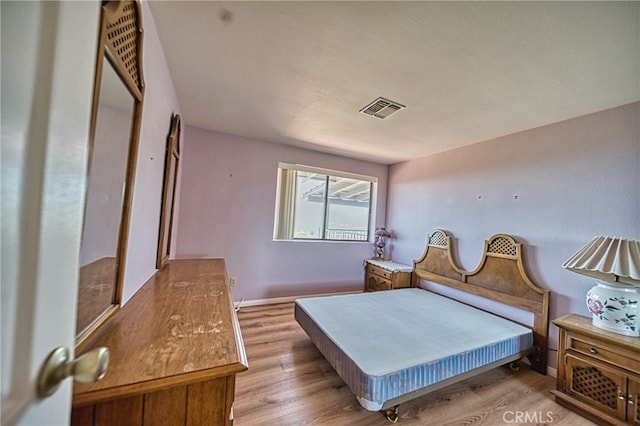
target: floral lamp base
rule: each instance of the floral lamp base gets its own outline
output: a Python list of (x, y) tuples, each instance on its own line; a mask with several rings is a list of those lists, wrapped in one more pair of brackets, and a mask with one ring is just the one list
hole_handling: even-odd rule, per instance
[(592, 315), (592, 324), (597, 327), (616, 333), (629, 336), (640, 336), (639, 317), (640, 311), (640, 295), (635, 287), (633, 287), (597, 281), (597, 285), (587, 292), (586, 299), (587, 306)]

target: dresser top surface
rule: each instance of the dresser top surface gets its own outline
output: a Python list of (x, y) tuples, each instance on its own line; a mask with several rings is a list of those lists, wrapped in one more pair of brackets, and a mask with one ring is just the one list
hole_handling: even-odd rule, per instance
[(106, 376), (98, 382), (89, 384), (74, 383), (74, 392), (76, 396), (118, 387), (141, 386), (145, 383), (163, 379), (180, 377), (182, 381), (191, 377), (205, 377), (217, 375), (222, 370), (227, 374), (246, 370), (246, 358), (230, 292), (225, 264), (223, 259), (199, 259), (195, 260), (173, 260), (151, 277), (131, 299), (92, 340), (86, 350), (101, 346), (108, 347), (111, 354)]

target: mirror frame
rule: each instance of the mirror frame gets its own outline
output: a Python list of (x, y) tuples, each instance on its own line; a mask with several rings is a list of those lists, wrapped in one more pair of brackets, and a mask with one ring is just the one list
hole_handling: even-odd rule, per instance
[(165, 159), (163, 188), (159, 232), (158, 245), (156, 263), (156, 268), (160, 269), (168, 262), (170, 255), (173, 223), (175, 204), (175, 197), (180, 159), (180, 146), (181, 118), (179, 114), (174, 114), (171, 121), (171, 125), (166, 148)]
[(142, 67), (142, 44), (143, 40), (142, 9), (139, 0), (113, 0), (103, 2), (101, 10), (92, 107), (88, 159), (92, 156), (95, 140), (104, 59), (106, 58), (132, 97), (134, 102), (127, 163), (126, 168), (126, 176), (116, 257), (117, 267), (114, 297), (111, 306), (85, 329), (76, 336), (76, 350), (81, 350), (91, 336), (119, 310), (122, 296), (132, 197), (134, 184), (145, 88)]

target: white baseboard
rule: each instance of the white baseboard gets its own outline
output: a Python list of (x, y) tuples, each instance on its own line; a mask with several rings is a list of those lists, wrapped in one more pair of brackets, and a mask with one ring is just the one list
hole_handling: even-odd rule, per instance
[(300, 298), (316, 297), (320, 296), (341, 295), (351, 294), (362, 293), (362, 291), (352, 291), (348, 292), (327, 293), (310, 295), (296, 296), (291, 296), (275, 298), (264, 299), (246, 300), (241, 300), (240, 302), (236, 302), (236, 308), (246, 307), (251, 306), (257, 306), (275, 304), (292, 302)]
[(553, 368), (549, 366), (547, 366), (547, 374), (555, 378), (557, 377), (557, 369)]

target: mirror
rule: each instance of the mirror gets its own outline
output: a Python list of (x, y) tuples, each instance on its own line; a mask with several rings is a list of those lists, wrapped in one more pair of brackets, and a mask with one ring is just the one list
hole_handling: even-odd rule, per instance
[(76, 333), (80, 334), (116, 302), (118, 246), (124, 200), (124, 189), (126, 185), (126, 173), (130, 139), (130, 133), (134, 103), (132, 96), (120, 81), (110, 64), (104, 59), (102, 71), (102, 80), (93, 142), (89, 164), (84, 224), (80, 254), (80, 271)]
[(171, 246), (171, 233), (173, 222), (174, 211), (175, 191), (178, 172), (180, 153), (180, 135), (181, 121), (180, 116), (176, 114), (172, 117), (166, 152), (162, 202), (156, 268), (160, 269), (166, 264), (169, 258)]
[(124, 273), (130, 207), (134, 176), (144, 87), (142, 83), (140, 11), (138, 2), (133, 1), (112, 1), (103, 3), (102, 9), (94, 90), (85, 211), (80, 256), (76, 336), (77, 348), (119, 309)]

